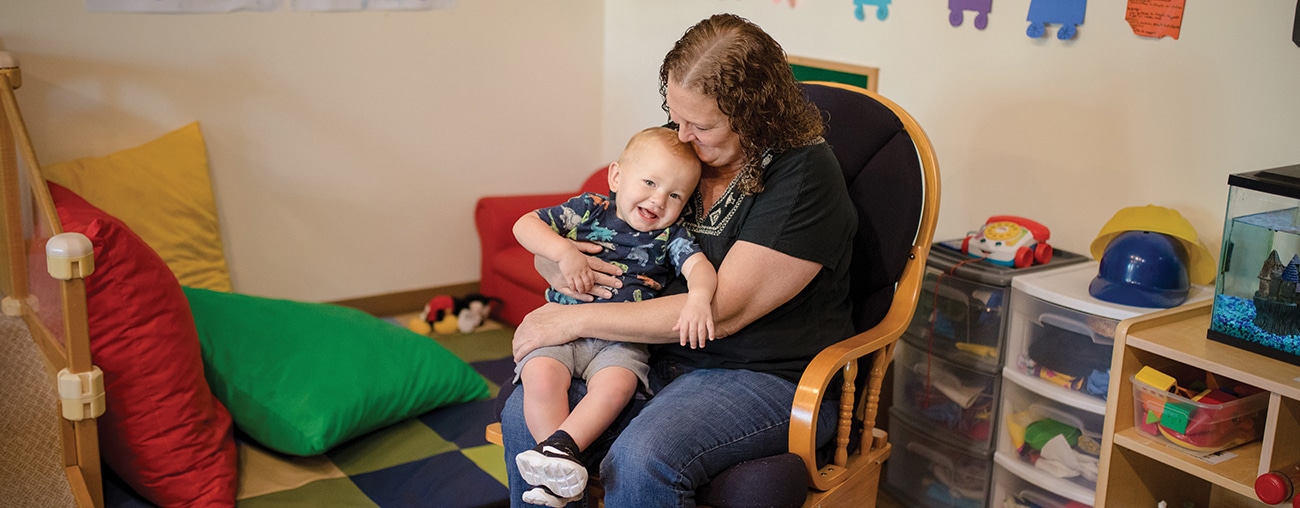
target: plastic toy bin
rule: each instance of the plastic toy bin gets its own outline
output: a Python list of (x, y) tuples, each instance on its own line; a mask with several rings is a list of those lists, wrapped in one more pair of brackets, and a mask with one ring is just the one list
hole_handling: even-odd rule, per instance
[(890, 410), (889, 437), (892, 447), (891, 456), (885, 464), (887, 469), (885, 488), (902, 501), (904, 506), (939, 508), (959, 507), (964, 508), (985, 506), (989, 483), (992, 451), (982, 450), (969, 442), (965, 443), (945, 431), (928, 429), (895, 408)]
[(895, 374), (893, 402), (894, 409), (905, 412), (913, 419), (930, 428), (943, 428), (971, 441), (981, 444), (982, 449), (990, 449), (992, 442), (998, 398), (999, 379), (996, 373), (990, 373), (966, 367), (949, 359), (940, 351), (927, 352), (927, 345), (905, 334), (895, 352), (894, 363)]
[[(1134, 406), (1134, 426), (1141, 432), (1165, 442), (1170, 445), (1197, 452), (1209, 453), (1223, 450), (1260, 439), (1264, 429), (1263, 416), (1268, 404), (1268, 392), (1240, 384), (1225, 391), (1206, 391), (1195, 400), (1147, 383), (1137, 374), (1132, 379)], [(1237, 392), (1248, 395), (1239, 398), (1226, 392)]]
[(1033, 470), (1038, 477), (1050, 478), (1059, 483), (1072, 483), (1086, 490), (1095, 490), (1098, 473), (1105, 407), (1100, 401), (1081, 394), (1063, 391), (1050, 395), (1034, 390), (1041, 387), (1036, 384), (1026, 387), (1020, 384), (1025, 376), (1008, 372), (1003, 378), (997, 450), (999, 456), (1005, 456), (1022, 464), (1024, 469)]
[(1013, 277), (1086, 261), (1085, 256), (1057, 249), (1048, 264), (1016, 269), (997, 265), (967, 256), (960, 251), (961, 239), (934, 243), (928, 258), (926, 271), (916, 312), (907, 332), (914, 337), (928, 341), (933, 337), (934, 348), (952, 352), (948, 359), (988, 372), (996, 372), (1003, 363), (1003, 351), (1009, 294)]

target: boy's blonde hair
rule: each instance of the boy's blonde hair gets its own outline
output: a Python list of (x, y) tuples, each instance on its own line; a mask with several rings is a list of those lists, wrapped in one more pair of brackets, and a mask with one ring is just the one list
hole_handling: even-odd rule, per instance
[(626, 164), (631, 163), (645, 153), (645, 149), (656, 145), (663, 148), (671, 155), (684, 161), (695, 162), (694, 167), (698, 170), (699, 162), (698, 156), (691, 145), (680, 140), (676, 131), (665, 127), (650, 127), (638, 132), (631, 137), (620, 155), (618, 159), (619, 164)]

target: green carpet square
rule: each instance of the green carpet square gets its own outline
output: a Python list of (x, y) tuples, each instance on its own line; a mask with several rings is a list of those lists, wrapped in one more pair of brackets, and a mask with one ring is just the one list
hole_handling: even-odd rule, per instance
[(345, 478), (317, 481), (292, 490), (278, 492), (252, 498), (241, 500), (236, 503), (237, 508), (301, 508), (307, 506), (318, 508), (378, 508), (378, 505), (367, 496), (350, 480)]
[(457, 334), (442, 336), (437, 335), (433, 336), (435, 341), (468, 363), (512, 357), (512, 350), (513, 328), (502, 328), (494, 330), (488, 330), (467, 334)]
[(417, 419), (410, 419), (380, 430), (344, 444), (326, 453), (339, 469), (351, 476), (371, 472), (390, 467), (427, 458), (437, 454), (455, 451), (458, 449), (456, 445), (444, 439)]
[(495, 478), (504, 486), (508, 486), (508, 481), (505, 463), (503, 462), (504, 450), (501, 446), (493, 444), (473, 447), (462, 449), (461, 453), (479, 466), (482, 470)]

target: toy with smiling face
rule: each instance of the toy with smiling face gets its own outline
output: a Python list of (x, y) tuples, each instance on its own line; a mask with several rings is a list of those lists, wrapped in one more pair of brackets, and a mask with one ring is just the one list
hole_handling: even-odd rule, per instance
[(1048, 228), (1034, 221), (1016, 216), (1003, 215), (990, 217), (979, 230), (969, 232), (963, 241), (961, 251), (971, 257), (984, 258), (988, 261), (999, 265), (1020, 268), (1036, 264), (1044, 264), (1050, 261), (1053, 251), (1051, 246), (1046, 243), (1050, 235)]

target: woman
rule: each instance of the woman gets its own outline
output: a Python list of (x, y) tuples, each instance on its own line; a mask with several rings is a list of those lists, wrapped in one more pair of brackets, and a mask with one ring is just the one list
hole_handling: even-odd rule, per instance
[[(672, 329), (685, 297), (682, 285), (670, 286), (663, 297), (635, 303), (543, 307), (528, 315), (515, 333), (515, 359), (538, 347), (589, 337), (652, 344), (650, 400), (632, 406), (583, 457), (589, 468), (598, 462), (607, 506), (694, 506), (694, 490), (736, 463), (787, 452), (790, 410), (799, 375), (818, 351), (852, 334), (848, 296), (850, 247), (857, 220), (834, 155), (821, 138), (821, 117), (792, 76), (781, 47), (756, 25), (734, 15), (714, 15), (687, 30), (665, 58), (659, 74), (663, 106), (683, 142), (690, 142), (704, 164), (697, 191), (681, 217), (719, 273), (713, 308), (718, 339), (699, 349), (681, 347)], [(507, 402), (502, 418), (508, 458), (535, 445), (522, 419), (522, 394), (517, 389)], [(829, 441), (835, 421), (835, 401), (826, 401), (819, 418), (818, 443)], [(513, 500), (529, 488), (508, 463)], [(559, 271), (549, 263), (539, 259), (538, 270), (551, 281)], [(616, 268), (591, 258), (599, 272), (614, 273)], [(599, 289), (578, 298), (607, 297), (609, 292)], [(585, 390), (578, 385), (571, 396), (579, 399)], [(604, 277), (600, 284), (615, 284), (613, 277)], [(557, 499), (554, 506), (573, 499)]]

